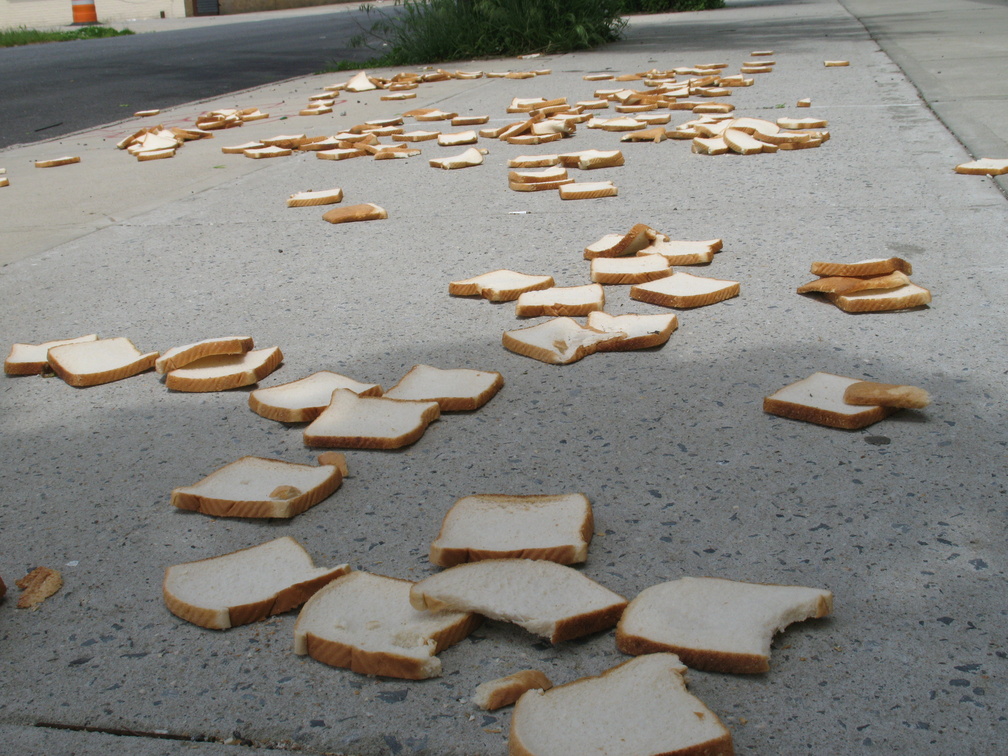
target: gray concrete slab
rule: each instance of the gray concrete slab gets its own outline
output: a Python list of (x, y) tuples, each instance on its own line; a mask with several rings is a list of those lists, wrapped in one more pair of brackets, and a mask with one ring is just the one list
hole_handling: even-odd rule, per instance
[[(7, 378), (0, 386), (3, 443), (0, 572), (8, 584), (38, 563), (62, 569), (65, 588), (33, 613), (0, 603), (0, 722), (18, 743), (34, 744), (38, 722), (223, 741), (235, 735), (261, 747), (358, 754), (505, 753), (510, 712), (482, 713), (469, 702), (477, 683), (527, 666), (542, 668), (559, 684), (622, 662), (610, 633), (552, 647), (515, 628), (490, 623), (442, 655), (444, 677), (417, 683), (359, 676), (292, 655), (293, 613), (221, 633), (193, 627), (166, 612), (159, 591), (164, 567), (292, 534), (322, 565), (347, 561), (358, 568), (415, 580), (433, 571), (425, 556), (447, 507), (466, 493), (584, 491), (594, 503), (597, 533), (584, 573), (629, 597), (659, 581), (696, 574), (827, 587), (837, 596), (833, 618), (795, 626), (776, 639), (770, 673), (752, 677), (691, 673), (691, 689), (726, 721), (739, 753), (994, 752), (1000, 747), (1005, 705), (1005, 374), (1005, 200), (990, 179), (954, 175), (967, 152), (924, 106), (900, 70), (838, 2), (812, 0), (794, 4), (739, 4), (719, 13), (635, 18), (625, 41), (602, 50), (524, 62), (485, 62), (483, 69), (552, 67), (550, 77), (432, 85), (413, 101), (504, 118), (511, 96), (586, 98), (598, 86), (581, 79), (590, 70), (634, 71), (723, 60), (736, 68), (752, 49), (775, 48), (776, 71), (730, 97), (740, 115), (823, 115), (834, 137), (820, 149), (743, 158), (694, 156), (686, 143), (622, 145), (627, 165), (603, 172), (621, 188), (618, 198), (575, 203), (506, 189), (506, 161), (515, 154), (550, 151), (491, 143), (486, 165), (457, 172), (431, 170), (424, 155), (404, 161), (329, 163), (307, 155), (239, 169), (218, 151), (224, 137), (182, 148), (188, 175), (220, 176), (214, 185), (176, 194), (94, 232), (6, 265), (0, 273), (0, 330), (6, 343), (96, 332), (130, 337), (143, 349), (162, 349), (212, 335), (241, 332), (284, 350), (285, 363), (266, 386), (328, 368), (388, 387), (417, 362), (500, 370), (503, 392), (475, 414), (443, 416), (416, 445), (399, 452), (349, 452), (352, 475), (332, 498), (287, 523), (215, 519), (171, 510), (169, 491), (247, 453), (310, 462), (298, 428), (271, 423), (248, 411), (246, 391), (194, 396), (169, 392), (151, 375), (79, 391), (55, 379)], [(502, 267), (553, 273), (560, 285), (586, 282), (585, 244), (641, 221), (680, 238), (723, 237), (726, 247), (702, 274), (741, 281), (741, 297), (680, 315), (680, 328), (662, 350), (596, 356), (561, 368), (504, 352), (500, 333), (520, 325), (509, 306), (447, 297), (447, 281)], [(762, 397), (816, 370), (924, 386), (936, 399), (925, 411), (901, 413), (862, 432), (836, 431), (764, 415)], [(912, 261), (915, 280), (935, 294), (931, 307), (899, 314), (852, 316), (794, 292), (815, 259), (853, 260), (892, 254)], [(331, 227), (316, 209), (286, 209), (292, 191), (341, 185), (349, 202), (376, 202), (389, 210), (386, 221)], [(348, 115), (298, 126), (321, 134), (385, 110), (366, 94)], [(118, 182), (140, 167), (104, 143), (105, 169), (75, 175)], [(614, 135), (580, 128), (565, 150), (619, 146)], [(613, 286), (606, 293), (610, 313), (652, 311)], [(834, 57), (852, 60), (849, 68), (823, 68)]]

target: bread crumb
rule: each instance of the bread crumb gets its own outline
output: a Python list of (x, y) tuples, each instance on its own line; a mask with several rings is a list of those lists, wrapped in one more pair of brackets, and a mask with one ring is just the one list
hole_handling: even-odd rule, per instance
[(63, 585), (61, 574), (57, 571), (46, 567), (37, 567), (22, 578), (16, 581), (16, 584), (23, 592), (18, 601), (17, 607), (34, 609), (46, 599), (56, 593)]

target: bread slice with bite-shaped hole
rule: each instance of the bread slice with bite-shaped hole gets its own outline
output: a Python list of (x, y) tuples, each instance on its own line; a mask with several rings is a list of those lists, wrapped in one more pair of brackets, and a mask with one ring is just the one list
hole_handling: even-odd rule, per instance
[(593, 311), (603, 309), (605, 304), (605, 296), (603, 288), (599, 283), (567, 287), (555, 287), (523, 293), (518, 298), (516, 305), (516, 316), (521, 317), (560, 316), (583, 316)]
[(657, 347), (667, 342), (671, 335), (678, 328), (678, 319), (674, 313), (613, 315), (600, 311), (589, 313), (587, 321), (588, 327), (608, 333), (616, 334), (623, 333), (626, 337), (612, 341), (604, 342), (598, 347), (598, 351), (626, 351)]
[(332, 394), (330, 403), (322, 412), (303, 432), (304, 443), (310, 447), (377, 449), (395, 449), (415, 443), (423, 435), (430, 423), (440, 417), (440, 407), (436, 401), (412, 401), (379, 397), (362, 397), (347, 389), (336, 389)]
[(431, 544), (429, 558), (432, 563), (444, 567), (481, 560), (513, 558), (550, 560), (564, 565), (586, 561), (593, 532), (594, 519), (590, 501), (582, 494), (540, 495), (515, 495), (481, 494), (464, 497), (456, 501), (444, 518), (438, 536)]
[(662, 255), (670, 266), (695, 265), (701, 265), (708, 264), (713, 260), (714, 254), (723, 248), (723, 240), (715, 239), (701, 241), (663, 240), (658, 239), (636, 253), (638, 256), (651, 255)]
[(449, 294), (453, 296), (480, 296), (493, 302), (515, 301), (522, 293), (553, 287), (555, 282), (552, 276), (526, 274), (501, 268), (472, 278), (449, 282)]
[(656, 653), (632, 659), (597, 676), (582, 678), (546, 691), (532, 690), (520, 696), (512, 715), (508, 746), (510, 756), (557, 756), (561, 754), (596, 754), (600, 756), (730, 756), (734, 753), (731, 734), (714, 712), (686, 689), (685, 674), (687, 669), (673, 653)]
[(211, 392), (231, 390), (254, 384), (277, 369), (283, 361), (283, 355), (278, 346), (235, 354), (212, 355), (190, 362), (184, 367), (169, 371), (164, 379), (167, 389), (184, 392)]
[(482, 371), (464, 368), (443, 369), (421, 364), (415, 366), (394, 386), (384, 393), (385, 398), (419, 401), (436, 401), (442, 412), (476, 410), (492, 399), (503, 385), (503, 378), (500, 373), (492, 371)]
[(480, 623), (480, 618), (468, 612), (435, 612), (418, 610), (411, 606), (409, 595), (413, 582), (359, 571), (354, 571), (331, 582), (308, 600), (299, 614), (294, 630), (294, 652), (298, 655), (307, 655), (327, 665), (349, 669), (357, 673), (417, 680), (441, 676), (442, 664), (436, 655), (468, 636)]
[(301, 379), (283, 384), (254, 390), (249, 395), (249, 406), (255, 413), (272, 420), (288, 423), (311, 422), (331, 403), (332, 393), (337, 389), (348, 389), (361, 396), (381, 396), (383, 392), (381, 385), (364, 383), (331, 371), (319, 371)]
[(590, 277), (593, 282), (609, 285), (628, 285), (648, 282), (672, 275), (673, 270), (664, 257), (660, 255), (640, 255), (633, 257), (623, 257), (615, 258), (599, 257), (591, 260)]
[(155, 369), (157, 373), (162, 374), (183, 367), (203, 358), (214, 356), (244, 354), (253, 348), (254, 342), (252, 336), (235, 336), (208, 339), (185, 345), (172, 348), (162, 353), (155, 362)]
[(121, 380), (152, 369), (159, 352), (141, 353), (129, 339), (124, 337), (111, 338), (68, 343), (50, 347), (47, 352), (47, 362), (54, 372), (68, 384), (75, 387), (88, 387)]
[(627, 603), (625, 599), (574, 569), (551, 561), (522, 559), (491, 559), (456, 565), (416, 583), (410, 590), (410, 601), (414, 608), (432, 611), (470, 611), (492, 619), (514, 623), (534, 634), (548, 639), (554, 644), (611, 628), (616, 624)]
[(622, 652), (636, 655), (672, 651), (689, 667), (702, 670), (735, 673), (759, 673), (768, 671), (772, 637), (792, 623), (826, 616), (832, 612), (833, 594), (826, 590), (798, 586), (751, 583), (715, 578), (686, 577), (649, 587), (632, 600), (624, 612), (617, 629), (617, 646)]
[(163, 584), (163, 597), (169, 611), (187, 621), (205, 628), (221, 630), (262, 620), (270, 616), (286, 612), (301, 605), (326, 584), (350, 571), (348, 564), (327, 568), (315, 567), (308, 552), (292, 537), (285, 536), (259, 545), (215, 557), (170, 566), (166, 569)]
[(482, 683), (477, 687), (473, 696), (473, 703), (482, 710), (493, 711), (515, 703), (524, 693), (530, 690), (547, 690), (552, 688), (552, 683), (548, 677), (539, 670), (530, 669), (520, 671), (504, 677)]
[(860, 381), (847, 386), (842, 399), (848, 404), (863, 406), (881, 406), (897, 408), (918, 409), (926, 407), (930, 404), (930, 397), (927, 391), (915, 386), (883, 383), (871, 381)]
[(264, 458), (247, 456), (220, 468), (193, 485), (176, 488), (171, 492), (170, 503), (177, 508), (219, 517), (276, 518), (292, 518), (324, 500), (341, 486), (343, 474), (337, 465), (305, 465)]
[(38, 375), (44, 373), (48, 368), (48, 350), (53, 347), (69, 344), (98, 341), (98, 337), (95, 333), (83, 336), (67, 339), (54, 340), (38, 344), (14, 343), (4, 363), (4, 372), (8, 375)]
[(869, 290), (846, 294), (828, 294), (830, 301), (843, 311), (851, 313), (884, 312), (902, 310), (925, 306), (931, 302), (931, 294), (929, 290), (912, 283), (895, 288), (880, 290)]
[(859, 380), (824, 372), (817, 372), (808, 377), (789, 385), (764, 398), (763, 405), (764, 412), (791, 419), (800, 420), (830, 427), (852, 430), (866, 427), (887, 417), (895, 409), (878, 405), (858, 406), (845, 402), (844, 397), (847, 388)]
[(663, 306), (684, 309), (706, 306), (738, 296), (740, 291), (740, 284), (734, 281), (697, 276), (682, 272), (676, 272), (671, 275), (655, 281), (633, 286), (630, 291), (630, 297), (636, 300)]
[(571, 364), (599, 350), (604, 345), (624, 339), (628, 335), (623, 332), (608, 332), (581, 325), (570, 317), (557, 317), (534, 326), (504, 332), (502, 339), (503, 346), (510, 351), (550, 364)]

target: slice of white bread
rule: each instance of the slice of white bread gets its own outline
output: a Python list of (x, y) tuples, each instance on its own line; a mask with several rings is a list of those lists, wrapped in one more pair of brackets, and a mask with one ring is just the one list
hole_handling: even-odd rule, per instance
[(278, 346), (236, 354), (207, 356), (192, 362), (181, 368), (166, 373), (165, 384), (168, 389), (185, 392), (212, 392), (230, 390), (254, 384), (277, 369), (283, 361), (283, 355)]
[(799, 586), (758, 584), (721, 579), (686, 577), (649, 587), (632, 600), (626, 609), (617, 629), (617, 647), (625, 653), (636, 655), (668, 651), (676, 653), (686, 665), (695, 669), (736, 673), (759, 673), (768, 671), (772, 637), (793, 622), (826, 616), (832, 612), (833, 597), (830, 591)]
[(982, 158), (955, 166), (955, 172), (962, 174), (973, 175), (1000, 175), (1008, 173), (1008, 158), (997, 159), (995, 158)]
[(558, 187), (558, 191), (561, 199), (566, 200), (588, 199), (610, 197), (614, 197), (618, 195), (618, 188), (610, 181), (602, 181), (600, 182), (578, 182), (566, 184)]
[(645, 224), (635, 224), (626, 234), (607, 234), (597, 241), (587, 246), (584, 250), (584, 258), (589, 260), (599, 257), (620, 257), (633, 255), (652, 244), (657, 239), (668, 240), (667, 236), (661, 234)]
[[(323, 214), (323, 220), (335, 224), (360, 221), (367, 221), (381, 219), (387, 219), (388, 215), (386, 210), (372, 203), (360, 203), (330, 210)], [(324, 152), (316, 153), (321, 156)]]
[(14, 343), (4, 363), (4, 373), (10, 375), (37, 375), (45, 372), (48, 366), (48, 350), (53, 347), (68, 344), (98, 341), (96, 333), (80, 337), (50, 341), (39, 344)]
[(566, 564), (585, 562), (593, 533), (593, 512), (588, 498), (580, 493), (557, 495), (503, 495), (487, 494), (467, 496), (457, 500), (444, 517), (439, 534), (430, 547), (429, 558), (432, 563), (444, 567), (475, 561), (509, 558), (540, 559)]
[(730, 756), (734, 753), (731, 734), (714, 713), (686, 689), (685, 668), (673, 653), (644, 655), (630, 660), (595, 677), (586, 677), (544, 692), (531, 690), (519, 699), (512, 715), (509, 743), (509, 756), (557, 756), (561, 754), (595, 754), (599, 756)]
[(604, 342), (598, 346), (598, 351), (625, 351), (656, 347), (666, 343), (678, 326), (677, 316), (673, 313), (662, 313), (651, 315), (630, 314), (614, 316), (601, 311), (589, 313), (587, 324), (589, 328), (613, 334), (624, 333), (625, 337), (617, 340)]
[(309, 599), (299, 614), (294, 631), (294, 653), (309, 656), (323, 663), (360, 673), (407, 679), (423, 679), (440, 676), (441, 663), (436, 654), (467, 637), (480, 623), (480, 618), (466, 612), (438, 612), (418, 611), (411, 606), (409, 598), (412, 582), (363, 572), (355, 571), (333, 581)]
[(622, 332), (614, 333), (602, 331), (582, 325), (568, 317), (554, 318), (534, 326), (503, 332), (502, 345), (510, 351), (550, 364), (568, 364), (578, 361), (599, 350), (603, 345), (626, 338), (626, 334)]
[(518, 298), (516, 306), (516, 316), (521, 317), (560, 316), (584, 316), (590, 312), (604, 309), (605, 296), (603, 287), (598, 283), (578, 286), (562, 287), (555, 287), (523, 293)]
[(363, 383), (331, 371), (319, 371), (302, 379), (275, 386), (256, 389), (249, 394), (249, 407), (256, 413), (269, 419), (287, 423), (311, 422), (331, 403), (332, 393), (337, 389), (347, 389), (361, 396), (382, 396), (382, 389), (381, 385)]
[(321, 502), (339, 488), (342, 482), (342, 473), (336, 465), (305, 465), (264, 458), (246, 456), (215, 471), (193, 485), (173, 489), (169, 502), (176, 507), (218, 517), (290, 518)]
[(834, 294), (828, 295), (831, 302), (843, 311), (853, 313), (894, 311), (924, 306), (931, 302), (931, 294), (929, 290), (912, 283), (891, 289), (865, 291), (849, 294)]
[(654, 254), (663, 256), (670, 266), (708, 264), (713, 260), (714, 254), (722, 249), (724, 242), (720, 239), (714, 239), (702, 241), (663, 240), (657, 239), (648, 246), (638, 251), (637, 255), (649, 255)]
[(163, 595), (166, 606), (176, 616), (199, 626), (211, 629), (225, 629), (261, 620), (299, 606), (326, 584), (351, 570), (346, 564), (331, 568), (315, 568), (310, 556), (298, 542), (288, 535), (262, 544), (216, 557), (171, 566), (166, 569), (163, 584)]
[(503, 387), (503, 377), (499, 372), (483, 371), (463, 368), (441, 369), (421, 364), (415, 366), (394, 386), (384, 393), (385, 398), (419, 401), (436, 401), (442, 412), (475, 410), (487, 403)]
[(478, 166), (483, 164), (484, 160), (483, 154), (476, 148), (470, 148), (459, 154), (454, 156), (439, 158), (434, 158), (429, 160), (430, 166), (447, 170), (458, 169)]
[(56, 374), (71, 386), (86, 387), (117, 381), (152, 369), (159, 352), (141, 353), (127, 337), (117, 337), (106, 339), (71, 343), (50, 347), (47, 353), (47, 362)]
[(642, 255), (644, 256), (612, 258), (600, 257), (591, 260), (590, 277), (593, 282), (609, 285), (627, 285), (648, 282), (671, 275), (674, 271), (662, 255)]
[(545, 154), (541, 155), (522, 155), (508, 160), (508, 168), (536, 168), (554, 166), (560, 164), (560, 156), (556, 154)]
[(873, 258), (850, 263), (812, 262), (810, 271), (813, 275), (822, 276), (844, 276), (863, 277), (885, 275), (896, 271), (900, 271), (908, 275), (912, 275), (912, 264), (898, 256), (889, 258)]
[(516, 702), (522, 694), (530, 690), (547, 690), (552, 688), (552, 683), (546, 675), (538, 670), (530, 669), (520, 671), (504, 677), (482, 683), (476, 688), (473, 698), (473, 703), (478, 707), (487, 711), (493, 711)]
[(764, 399), (763, 410), (768, 413), (791, 419), (801, 420), (830, 427), (852, 430), (866, 427), (887, 417), (894, 409), (881, 406), (857, 406), (843, 401), (847, 388), (859, 380), (818, 371), (809, 377), (788, 385)]
[(361, 397), (346, 388), (333, 391), (330, 403), (322, 412), (303, 432), (304, 443), (311, 447), (329, 447), (371, 449), (395, 449), (415, 443), (424, 433), (429, 424), (440, 417), (439, 403), (432, 401), (411, 401), (373, 397)]
[(797, 288), (797, 293), (802, 294), (806, 293), (847, 294), (873, 290), (886, 290), (900, 287), (910, 283), (910, 279), (901, 271), (895, 271), (886, 275), (865, 277), (831, 276), (820, 277)]
[(631, 288), (630, 295), (632, 299), (662, 306), (678, 308), (692, 308), (710, 305), (739, 295), (740, 283), (733, 281), (697, 276), (682, 272), (676, 272), (671, 275), (652, 282), (636, 285)]
[(481, 296), (492, 302), (513, 301), (526, 292), (554, 287), (554, 280), (551, 276), (526, 274), (504, 269), (482, 274), (472, 278), (449, 282), (449, 294), (453, 296)]
[(437, 141), (440, 146), (458, 146), (477, 143), (478, 137), (475, 130), (468, 130), (456, 133), (442, 134), (437, 137)]
[(844, 392), (843, 397), (844, 403), (865, 406), (882, 406), (900, 408), (920, 409), (926, 407), (930, 404), (930, 396), (926, 390), (914, 386), (882, 383), (870, 381), (859, 381), (848, 386)]
[(588, 149), (580, 152), (561, 154), (559, 158), (560, 163), (566, 167), (571, 167), (583, 170), (591, 170), (601, 168), (624, 166), (625, 158), (620, 150), (610, 150), (602, 151), (594, 149)]
[(416, 609), (470, 611), (492, 619), (512, 622), (532, 633), (548, 639), (554, 644), (611, 628), (616, 624), (627, 603), (625, 599), (574, 569), (551, 561), (522, 559), (493, 559), (460, 564), (417, 582), (410, 590), (410, 602)]
[(160, 357), (155, 361), (155, 369), (157, 373), (162, 374), (185, 366), (200, 359), (211, 356), (243, 354), (254, 348), (254, 342), (252, 336), (237, 336), (208, 339), (186, 345), (172, 348), (162, 353)]
[(335, 204), (341, 202), (343, 198), (343, 191), (341, 187), (327, 190), (303, 191), (290, 195), (286, 203), (288, 207), (299, 207), (316, 206), (330, 204)]

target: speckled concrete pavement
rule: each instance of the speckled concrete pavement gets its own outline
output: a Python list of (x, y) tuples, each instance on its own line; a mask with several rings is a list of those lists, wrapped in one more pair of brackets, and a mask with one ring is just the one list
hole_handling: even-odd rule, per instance
[[(169, 614), (160, 595), (164, 568), (291, 534), (317, 560), (414, 580), (433, 572), (426, 552), (452, 502), (470, 493), (586, 493), (595, 507), (596, 535), (582, 572), (628, 597), (657, 582), (692, 574), (825, 587), (836, 595), (833, 617), (795, 625), (775, 639), (770, 673), (750, 677), (690, 672), (690, 687), (730, 727), (738, 753), (989, 753), (1000, 749), (1005, 709), (1005, 375), (1005, 198), (989, 178), (956, 175), (951, 168), (970, 157), (856, 20), (833, 0), (800, 3), (737, 3), (718, 13), (636, 18), (622, 43), (582, 54), (459, 65), (486, 70), (552, 69), (551, 75), (526, 80), (484, 79), (426, 85), (406, 107), (434, 106), (505, 122), (512, 96), (589, 98), (598, 86), (582, 76), (717, 62), (736, 70), (752, 50), (775, 49), (776, 70), (728, 97), (740, 115), (826, 117), (833, 138), (818, 149), (745, 157), (692, 155), (688, 141), (621, 145), (616, 134), (580, 128), (561, 150), (622, 147), (627, 164), (587, 175), (616, 182), (618, 198), (563, 203), (555, 194), (508, 190), (506, 160), (519, 154), (551, 151), (484, 140), (486, 164), (461, 171), (433, 170), (426, 159), (458, 149), (430, 147), (410, 160), (325, 162), (307, 154), (262, 162), (219, 153), (221, 146), (282, 133), (324, 134), (405, 108), (368, 93), (346, 97), (328, 117), (297, 117), (297, 110), (334, 75), (290, 82), (161, 114), (165, 124), (185, 123), (210, 107), (254, 104), (273, 118), (185, 145), (174, 159), (140, 164), (112, 146), (137, 123), (0, 153), (12, 185), (0, 190), (4, 248), (18, 219), (72, 207), (89, 186), (117, 187), (129, 205), (149, 187), (146, 207), (1, 268), (0, 321), (6, 344), (88, 334), (130, 337), (142, 350), (160, 350), (217, 334), (245, 333), (284, 350), (285, 364), (262, 384), (275, 385), (325, 368), (390, 387), (414, 364), (499, 370), (506, 381), (501, 393), (477, 413), (443, 415), (415, 445), (397, 452), (348, 451), (351, 475), (331, 498), (287, 523), (211, 518), (170, 508), (168, 493), (245, 454), (312, 462), (299, 431), (249, 412), (246, 390), (207, 395), (168, 392), (153, 373), (89, 389), (73, 389), (57, 379), (7, 378), (1, 381), (0, 573), (12, 591), (0, 606), (0, 737), (19, 753), (224, 753), (228, 741), (254, 749), (357, 754), (504, 754), (511, 714), (480, 712), (469, 702), (477, 683), (527, 667), (540, 668), (560, 684), (623, 662), (610, 632), (553, 647), (514, 627), (490, 622), (442, 655), (443, 677), (421, 682), (360, 676), (292, 654), (294, 612), (224, 632), (204, 631)], [(699, 274), (741, 281), (740, 298), (679, 314), (680, 327), (664, 348), (638, 353), (594, 355), (567, 367), (548, 366), (504, 351), (500, 333), (520, 326), (511, 305), (448, 297), (447, 282), (502, 267), (552, 274), (561, 286), (587, 282), (584, 245), (641, 221), (683, 239), (724, 238), (725, 249)], [(851, 433), (765, 415), (762, 397), (817, 370), (926, 387), (934, 404)], [(821, 300), (794, 294), (814, 260), (850, 261), (896, 254), (913, 262), (913, 280), (934, 293), (930, 308), (883, 315), (847, 315)], [(388, 209), (388, 220), (332, 227), (317, 208), (287, 209), (292, 192), (342, 186), (348, 203), (374, 202)], [(59, 568), (66, 585), (36, 611), (16, 610), (14, 580), (38, 564)], [(608, 312), (657, 312), (608, 286)], [(29, 161), (80, 150), (81, 165), (39, 171)], [(849, 68), (824, 68), (826, 59), (849, 59)]]

